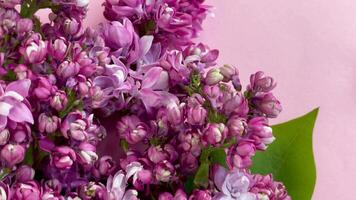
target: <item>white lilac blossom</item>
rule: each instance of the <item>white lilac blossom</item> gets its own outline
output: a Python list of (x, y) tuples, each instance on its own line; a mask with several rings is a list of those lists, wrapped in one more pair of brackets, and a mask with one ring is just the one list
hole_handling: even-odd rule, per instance
[[(275, 138), (267, 119), (277, 117), (282, 109), (280, 102), (273, 93), (276, 83), (274, 79), (261, 71), (251, 75), (249, 86), (243, 91), (238, 68), (232, 65), (217, 66), (219, 51), (196, 41), (204, 20), (210, 13), (210, 7), (202, 0), (103, 0), (104, 16), (109, 20), (94, 27), (85, 28), (84, 23), (88, 8), (89, 0), (42, 0), (38, 1), (0, 0), (0, 200), (66, 200), (128, 200), (147, 199), (170, 200), (290, 200), (282, 183), (273, 181), (272, 176), (253, 175), (248, 173), (256, 151), (265, 151)], [(207, 152), (217, 149), (226, 155), (226, 168), (206, 164)], [(196, 175), (202, 165), (207, 173), (206, 180), (201, 186), (187, 190), (184, 183)], [(44, 7), (50, 10), (49, 23), (41, 23), (35, 13)]]

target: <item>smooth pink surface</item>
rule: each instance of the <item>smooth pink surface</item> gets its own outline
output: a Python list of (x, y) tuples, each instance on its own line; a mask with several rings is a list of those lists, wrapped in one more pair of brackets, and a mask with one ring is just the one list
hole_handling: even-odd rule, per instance
[[(208, 19), (205, 25), (205, 31), (202, 35), (202, 39), (213, 48), (221, 49), (219, 64), (233, 64), (239, 67), (243, 82), (246, 86), (249, 75), (257, 70), (262, 70), (275, 77), (279, 84), (275, 92), (284, 105), (284, 110), (280, 117), (274, 123), (285, 121), (304, 114), (316, 107), (320, 106), (320, 111), (314, 135), (314, 144), (317, 167), (317, 183), (313, 200), (355, 200), (356, 156), (356, 51), (356, 2), (352, 0), (251, 0), (208, 0), (208, 3), (216, 7), (215, 11), (216, 17)], [(93, 25), (103, 21), (101, 4), (103, 0), (91, 0), (88, 24)]]

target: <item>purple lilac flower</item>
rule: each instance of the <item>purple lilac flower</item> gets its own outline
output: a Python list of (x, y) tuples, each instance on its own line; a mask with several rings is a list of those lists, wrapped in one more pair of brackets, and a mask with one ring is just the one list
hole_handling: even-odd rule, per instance
[(253, 185), (249, 191), (257, 195), (258, 199), (280, 200), (291, 200), (291, 198), (292, 197), (288, 196), (285, 186), (282, 183), (274, 181), (271, 175), (265, 175), (267, 176), (259, 175), (254, 175), (252, 179), (253, 179)]
[(15, 122), (22, 123), (27, 122), (33, 124), (34, 122), (33, 116), (25, 99), (28, 95), (28, 93), (31, 83), (31, 81), (27, 79), (21, 80), (13, 82), (8, 85), (4, 88), (0, 85), (0, 123), (0, 130), (3, 130), (6, 126), (9, 119)]
[[(275, 118), (282, 110), (280, 103), (272, 92), (276, 85), (274, 79), (258, 71), (250, 77), (250, 83), (243, 94), (237, 67), (227, 65), (216, 67), (219, 51), (192, 40), (201, 32), (203, 20), (209, 15), (210, 6), (205, 5), (204, 0), (151, 0), (106, 0), (104, 15), (110, 21), (100, 24), (97, 29), (89, 28), (85, 30), (84, 21), (89, 0), (68, 0), (36, 1), (28, 5), (29, 14), (23, 6), (20, 14), (16, 7), (23, 1), (9, 0), (0, 2), (0, 49), (5, 49), (0, 55), (0, 156), (3, 179), (0, 183), (0, 199), (22, 199), (67, 200), (82, 199), (127, 200), (146, 199), (150, 196), (163, 200), (196, 200), (229, 199), (244, 200), (259, 199), (290, 200), (283, 185), (274, 181), (271, 176), (251, 175), (247, 174), (256, 150), (265, 150), (274, 138), (267, 118)], [(238, 142), (224, 149), (227, 154), (227, 163), (231, 170), (212, 165), (207, 188), (195, 189), (189, 196), (182, 188), (187, 176), (195, 174), (201, 163), (201, 153), (207, 148), (221, 148), (234, 139)], [(49, 23), (39, 25), (35, 12), (42, 7), (50, 7)], [(120, 146), (109, 147), (106, 142), (101, 143), (107, 132), (111, 143), (120, 142)], [(29, 166), (31, 154), (35, 157), (33, 165)], [(119, 136), (111, 134), (115, 129)], [(170, 185), (169, 191), (163, 185)]]
[(224, 168), (219, 166), (220, 167), (217, 167), (214, 173), (214, 182), (217, 188), (220, 192), (213, 197), (214, 200), (257, 200), (257, 198), (255, 194), (250, 192), (249, 191), (251, 183), (250, 179), (246, 174), (241, 171), (237, 170), (236, 169), (229, 172)]

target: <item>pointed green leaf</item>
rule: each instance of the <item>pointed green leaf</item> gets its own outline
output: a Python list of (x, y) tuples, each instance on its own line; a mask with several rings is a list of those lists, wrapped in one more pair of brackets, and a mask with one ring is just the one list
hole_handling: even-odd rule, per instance
[(194, 184), (199, 187), (203, 187), (206, 188), (208, 186), (209, 182), (209, 163), (201, 163), (200, 167), (199, 167), (197, 172), (194, 178)]
[(314, 190), (316, 178), (316, 172), (313, 153), (312, 142), (312, 133), (319, 109), (316, 109), (306, 115), (288, 122), (278, 125), (272, 127), (274, 135), (276, 138), (275, 142), (271, 144), (266, 152), (258, 152), (254, 158), (252, 170), (253, 173), (267, 174), (272, 173), (275, 180), (280, 181), (284, 183), (292, 199), (301, 200), (310, 200)]
[(224, 148), (216, 148), (218, 149), (214, 149), (211, 153), (210, 156), (210, 160), (211, 164), (218, 164), (226, 168), (228, 168), (226, 161), (226, 158), (227, 156)]

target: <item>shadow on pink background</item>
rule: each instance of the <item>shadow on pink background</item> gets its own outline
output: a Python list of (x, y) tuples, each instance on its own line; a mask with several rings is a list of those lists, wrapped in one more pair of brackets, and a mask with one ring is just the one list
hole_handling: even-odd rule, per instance
[[(208, 0), (209, 4), (215, 6), (215, 18), (209, 18), (205, 24), (205, 29), (200, 39), (214, 48), (220, 49), (219, 64), (232, 64), (239, 67), (243, 84), (247, 86), (248, 76), (258, 70), (262, 70), (275, 77), (279, 84), (275, 93), (280, 99), (284, 106), (284, 111), (274, 123), (286, 121), (304, 114), (320, 106), (319, 116), (314, 134), (314, 146), (317, 168), (317, 183), (313, 200), (355, 200), (354, 191), (356, 187), (356, 56), (356, 0), (342, 0), (336, 1), (320, 0)], [(103, 21), (101, 4), (103, 0), (91, 0), (87, 24), (94, 25)]]

